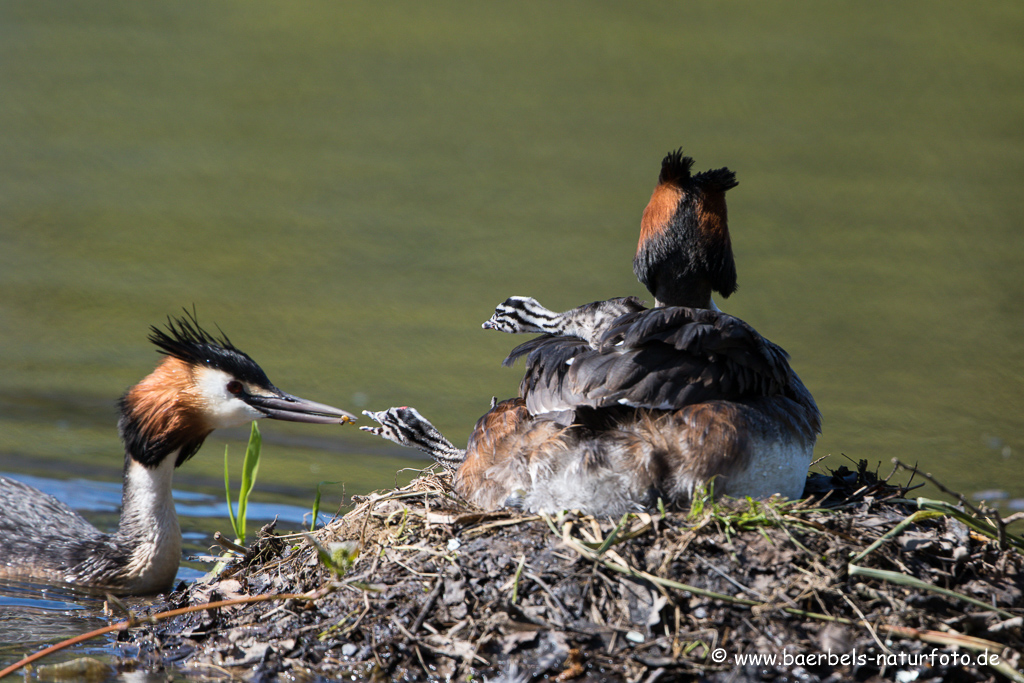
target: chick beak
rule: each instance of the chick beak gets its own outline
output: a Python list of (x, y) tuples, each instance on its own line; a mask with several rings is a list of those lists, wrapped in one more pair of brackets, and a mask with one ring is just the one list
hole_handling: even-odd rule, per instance
[(268, 418), (286, 421), (326, 424), (342, 424), (355, 422), (357, 418), (350, 413), (328, 405), (315, 402), (281, 392), (275, 395), (248, 395), (244, 399), (249, 405), (263, 413)]

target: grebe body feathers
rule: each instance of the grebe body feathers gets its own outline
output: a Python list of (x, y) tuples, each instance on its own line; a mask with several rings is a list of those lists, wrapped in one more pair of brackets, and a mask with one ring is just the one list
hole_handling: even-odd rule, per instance
[[(813, 398), (790, 367), (787, 354), (740, 319), (721, 313), (711, 298), (713, 291), (727, 297), (736, 290), (736, 271), (728, 228), (725, 193), (737, 185), (735, 174), (726, 167), (691, 175), (692, 159), (675, 150), (664, 158), (656, 187), (642, 217), (633, 271), (655, 298), (656, 307), (648, 310), (632, 297), (591, 303), (563, 313), (551, 312), (529, 297), (512, 297), (499, 306), (483, 328), (516, 333), (543, 333), (511, 351), (505, 365), (525, 357), (526, 369), (518, 398), (498, 403), (476, 423), (466, 451), (445, 451), (449, 465), (463, 458), (454, 478), (454, 489), (469, 500), (488, 508), (511, 504), (535, 511), (570, 509), (609, 515), (650, 505), (659, 497), (674, 503), (687, 503), (696, 488), (713, 482), (715, 493), (763, 498), (777, 492), (791, 499), (801, 496), (821, 419)], [(408, 407), (366, 414), (382, 426), (362, 428), (403, 445), (420, 448), (435, 457), (434, 440), (419, 437), (437, 430), (418, 414), (412, 423)]]

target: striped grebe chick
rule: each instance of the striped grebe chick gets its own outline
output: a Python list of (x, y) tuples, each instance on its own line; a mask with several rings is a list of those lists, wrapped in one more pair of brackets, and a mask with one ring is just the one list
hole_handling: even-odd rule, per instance
[(615, 320), (624, 314), (645, 309), (640, 300), (635, 297), (626, 297), (594, 302), (560, 313), (549, 310), (530, 297), (513, 296), (497, 306), (493, 315), (482, 324), (482, 328), (515, 334), (522, 333), (538, 333), (574, 337), (584, 340), (593, 348), (597, 348), (601, 338)]
[(222, 334), (218, 339), (201, 328), (194, 316), (178, 319), (169, 319), (166, 331), (153, 327), (149, 339), (166, 357), (153, 372), (126, 392), (119, 402), (119, 431), (126, 450), (120, 523), (114, 534), (101, 532), (60, 501), (16, 480), (0, 476), (0, 578), (27, 578), (66, 583), (117, 594), (150, 594), (170, 588), (180, 563), (182, 540), (172, 496), (172, 473), (195, 454), (213, 429), (240, 425), (263, 417), (305, 423), (342, 424), (356, 420), (351, 413), (284, 393), (272, 384), (260, 366)]

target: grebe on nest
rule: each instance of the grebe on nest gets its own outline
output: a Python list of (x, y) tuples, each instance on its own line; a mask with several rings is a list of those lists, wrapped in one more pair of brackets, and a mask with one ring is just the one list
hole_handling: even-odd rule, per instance
[(532, 511), (580, 510), (601, 514), (616, 514), (650, 505), (659, 497), (671, 503), (686, 503), (697, 488), (713, 482), (715, 493), (763, 498), (775, 493), (797, 499), (802, 493), (821, 419), (813, 398), (789, 366), (787, 354), (738, 318), (721, 313), (710, 297), (714, 291), (727, 297), (736, 290), (736, 273), (727, 223), (725, 192), (738, 184), (727, 167), (691, 176), (692, 159), (677, 151), (666, 156), (652, 197), (644, 212), (633, 270), (655, 298), (657, 308), (646, 309), (633, 297), (597, 302), (558, 314), (525, 297), (512, 297), (499, 306), (483, 327), (509, 332), (544, 332), (513, 350), (504, 364), (526, 356), (526, 371), (518, 398), (497, 403), (477, 422), (465, 452), (455, 447), (413, 408), (364, 413), (381, 425), (362, 429), (403, 445), (422, 449), (454, 472), (454, 489), (466, 499), (487, 508), (513, 504)]
[(172, 472), (193, 456), (214, 429), (239, 425), (264, 417), (295, 422), (342, 424), (356, 420), (354, 416), (342, 410), (289, 395), (274, 387), (258, 364), (223, 336), (216, 338), (201, 328), (193, 315), (179, 320), (169, 319), (166, 331), (153, 327), (149, 338), (166, 357), (149, 376), (127, 391), (120, 401), (119, 431), (126, 450), (121, 515), (118, 530), (110, 534), (99, 531), (62, 502), (16, 480), (0, 476), (0, 578), (29, 578), (65, 582), (118, 594), (149, 594), (171, 587), (181, 557), (181, 535), (172, 497)]

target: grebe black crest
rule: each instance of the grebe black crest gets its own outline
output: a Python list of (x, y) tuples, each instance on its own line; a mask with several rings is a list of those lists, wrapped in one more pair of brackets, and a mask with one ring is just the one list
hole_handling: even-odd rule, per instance
[(166, 590), (172, 583), (180, 561), (181, 535), (172, 498), (172, 471), (195, 454), (211, 431), (261, 418), (324, 424), (343, 424), (356, 420), (353, 415), (337, 408), (289, 395), (273, 385), (259, 365), (222, 335), (216, 338), (201, 327), (193, 314), (186, 313), (185, 318), (169, 319), (165, 330), (152, 327), (150, 339), (166, 357), (150, 375), (128, 390), (119, 403), (119, 430), (126, 449), (121, 518), (117, 532), (102, 533), (61, 502), (13, 479), (0, 477), (0, 577), (64, 582), (120, 594), (144, 594)]
[(438, 452), (438, 431), (418, 413), (388, 411), (365, 413), (383, 426), (364, 429), (406, 446), (421, 448), (449, 466), (461, 460), (453, 482), (457, 493), (486, 508), (512, 504), (529, 510), (553, 512), (574, 507), (590, 513), (612, 515), (650, 505), (659, 497), (669, 503), (686, 504), (696, 488), (714, 482), (715, 493), (763, 498), (776, 493), (792, 498), (801, 497), (821, 418), (814, 400), (790, 366), (787, 353), (740, 320), (719, 311), (710, 297), (714, 291), (729, 297), (736, 289), (736, 273), (727, 221), (725, 192), (737, 186), (735, 174), (726, 168), (691, 175), (693, 160), (676, 150), (665, 157), (654, 193), (643, 214), (634, 271), (655, 298), (656, 308), (646, 309), (633, 297), (596, 302), (557, 314), (528, 297), (513, 297), (498, 306), (483, 328), (515, 333), (541, 333), (510, 352), (505, 365), (525, 357), (526, 369), (518, 398), (500, 402), (478, 421), (463, 452), (450, 445)]
[(194, 315), (177, 319), (169, 317), (166, 326), (166, 331), (155, 326), (150, 328), (149, 341), (159, 348), (161, 353), (185, 362), (193, 366), (205, 365), (230, 374), (239, 380), (263, 386), (272, 386), (263, 369), (247, 354), (235, 347), (224, 332), (218, 329), (220, 336), (216, 336), (200, 327)]

